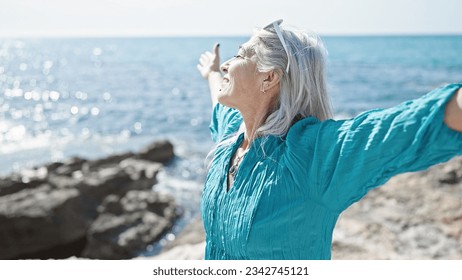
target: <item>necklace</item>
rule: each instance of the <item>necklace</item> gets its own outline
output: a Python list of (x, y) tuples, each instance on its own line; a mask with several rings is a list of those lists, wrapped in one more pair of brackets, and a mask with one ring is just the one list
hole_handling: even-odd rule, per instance
[(238, 155), (236, 154), (235, 160), (234, 160), (232, 165), (229, 169), (229, 171), (230, 175), (234, 178), (236, 174), (240, 163), (243, 158), (248, 151), (248, 149), (247, 149), (240, 155)]

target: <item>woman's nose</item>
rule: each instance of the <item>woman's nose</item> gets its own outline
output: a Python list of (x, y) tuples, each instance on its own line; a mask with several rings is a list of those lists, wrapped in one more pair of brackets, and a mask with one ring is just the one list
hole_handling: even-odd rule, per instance
[(228, 72), (229, 60), (225, 62), (220, 66), (220, 70), (224, 73), (227, 73)]

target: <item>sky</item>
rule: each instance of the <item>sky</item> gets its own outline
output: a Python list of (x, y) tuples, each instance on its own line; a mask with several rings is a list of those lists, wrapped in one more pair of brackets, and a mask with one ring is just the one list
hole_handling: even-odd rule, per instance
[(461, 18), (462, 0), (278, 0), (229, 0), (225, 1), (215, 0), (0, 0), (0, 37), (49, 36), (207, 36), (219, 36), (250, 35), (253, 27), (262, 27), (276, 19), (283, 18), (285, 24), (316, 32), (323, 35), (422, 34), (462, 34), (462, 23)]

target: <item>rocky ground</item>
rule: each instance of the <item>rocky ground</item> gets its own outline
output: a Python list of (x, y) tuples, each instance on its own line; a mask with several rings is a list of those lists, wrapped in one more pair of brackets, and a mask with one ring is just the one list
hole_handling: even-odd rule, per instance
[[(462, 158), (456, 158), (449, 162), (436, 166), (422, 172), (402, 174), (393, 178), (386, 184), (372, 191), (363, 199), (348, 209), (341, 215), (334, 232), (334, 238), (332, 252), (332, 259), (462, 259)], [(166, 247), (162, 253), (154, 257), (154, 259), (202, 259), (204, 250), (204, 233), (201, 220), (197, 219), (188, 226), (178, 238)]]
[(370, 192), (365, 199), (355, 204), (342, 214), (334, 233), (333, 254), (333, 259), (462, 259), (462, 158), (457, 158), (447, 163), (433, 167), (426, 171), (415, 173), (402, 174), (393, 178), (385, 185)]

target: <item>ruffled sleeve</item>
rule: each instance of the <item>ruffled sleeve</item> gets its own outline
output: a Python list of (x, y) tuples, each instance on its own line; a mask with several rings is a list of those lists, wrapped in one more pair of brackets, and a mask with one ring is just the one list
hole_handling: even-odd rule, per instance
[(216, 144), (227, 138), (233, 134), (238, 131), (239, 127), (242, 122), (242, 117), (238, 110), (217, 103), (212, 113), (211, 122), (209, 127), (211, 134), (212, 139)]
[(446, 104), (462, 84), (454, 84), (436, 89), (421, 98), (403, 103), (392, 108), (367, 111), (352, 119), (339, 121), (330, 120), (321, 122), (314, 118), (308, 118), (298, 122), (289, 131), (286, 142), (288, 150), (286, 162), (288, 167), (299, 184), (307, 188), (309, 194), (331, 210), (342, 211), (365, 195), (370, 189), (383, 184), (390, 178), (399, 173), (423, 170), (435, 164), (447, 161), (457, 155), (462, 155), (462, 134), (449, 128), (443, 121)]

